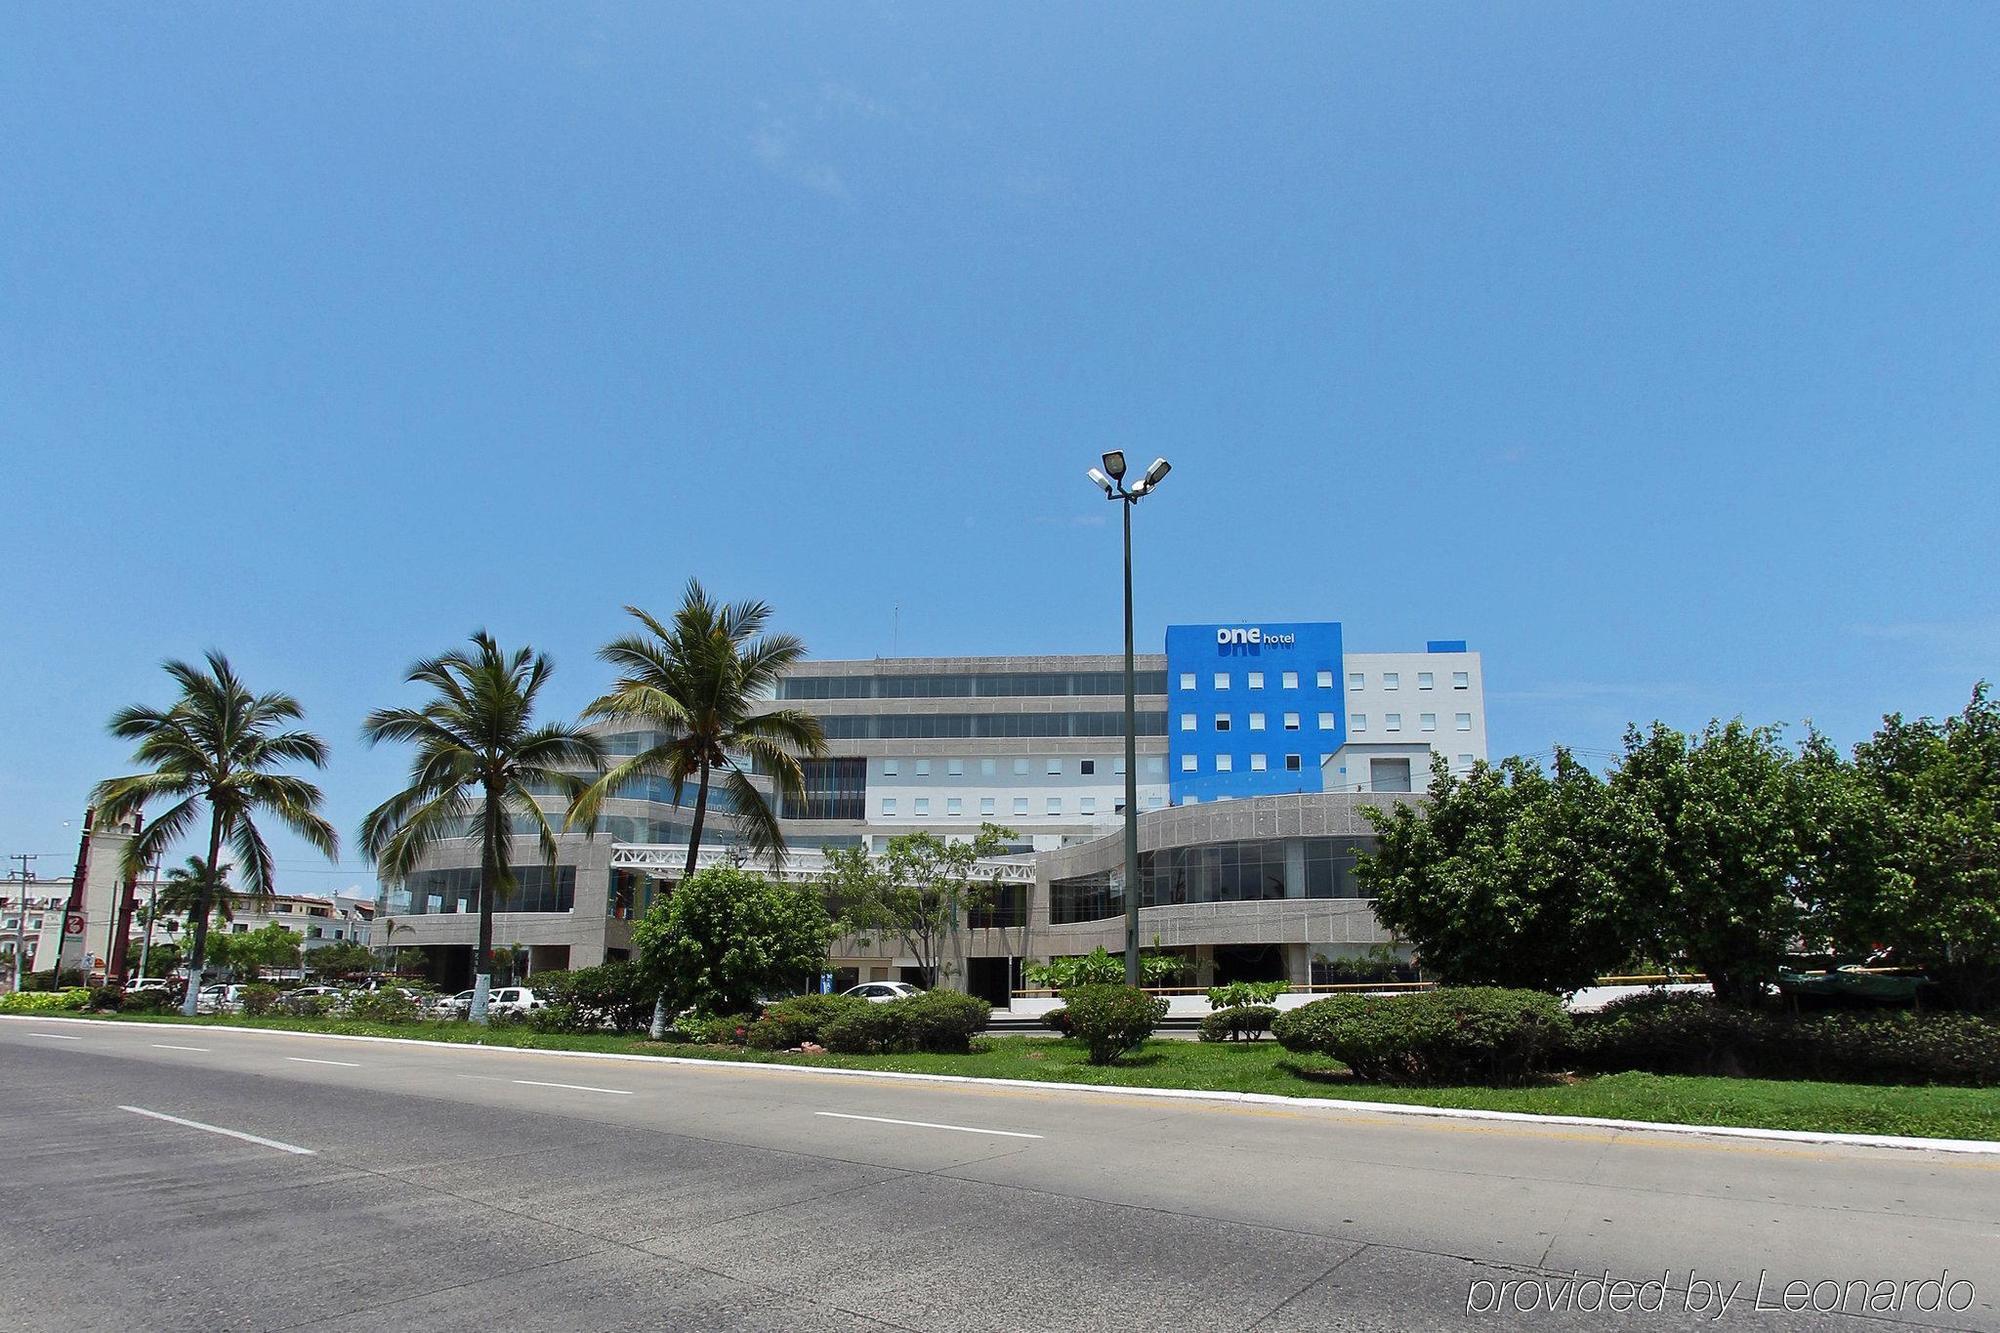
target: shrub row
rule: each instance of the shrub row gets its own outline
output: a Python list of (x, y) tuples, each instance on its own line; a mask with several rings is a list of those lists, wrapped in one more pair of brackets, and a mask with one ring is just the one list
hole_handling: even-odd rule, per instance
[(53, 991), (25, 991), (0, 995), (0, 1012), (10, 1014), (80, 1011), (88, 1007), (91, 991), (79, 987)]
[(1088, 1063), (1107, 1065), (1128, 1051), (1137, 1049), (1167, 1015), (1168, 1000), (1149, 995), (1143, 989), (1121, 985), (1084, 985), (1063, 992), (1063, 1019), (1072, 1035), (1086, 1042)]
[(1199, 1032), (1200, 1039), (1208, 1043), (1228, 1040), (1255, 1040), (1268, 1032), (1279, 1011), (1273, 1006), (1246, 1004), (1213, 1011), (1202, 1019)]
[(1540, 1073), (1569, 1048), (1573, 1023), (1559, 1000), (1544, 992), (1495, 988), (1444, 988), (1395, 998), (1344, 994), (1312, 1003), (1276, 1017), (1271, 1030), (1288, 1050), (1337, 1058), (1363, 1080), (1409, 1084), (1514, 1083)]
[(533, 1011), (529, 1021), (538, 1031), (595, 1032), (608, 1030), (623, 1033), (643, 1031), (649, 1027), (658, 990), (647, 982), (644, 968), (635, 961), (624, 960), (568, 971), (537, 972), (532, 981), (537, 995), (549, 1001), (546, 1008)]
[(969, 1050), (972, 1038), (984, 1030), (991, 1016), (991, 1006), (979, 998), (952, 991), (938, 990), (880, 1003), (866, 1002), (833, 1015), (820, 1029), (819, 1040), (830, 1051), (849, 1054), (922, 1053), (963, 1053)]
[(745, 1044), (759, 1050), (783, 1050), (799, 1048), (808, 1042), (825, 1047), (824, 1029), (839, 1017), (876, 1007), (868, 1000), (858, 996), (813, 994), (796, 997), (770, 1005), (748, 1030)]
[(2000, 1086), (2000, 1021), (1966, 1014), (1835, 1010), (1796, 1018), (1781, 1010), (1732, 1007), (1700, 994), (1655, 992), (1626, 998), (1577, 1019), (1574, 1050), (1578, 1067), (1596, 1072), (1643, 1071), (1664, 1074), (1724, 1075), (1882, 1083), (1927, 1083)]

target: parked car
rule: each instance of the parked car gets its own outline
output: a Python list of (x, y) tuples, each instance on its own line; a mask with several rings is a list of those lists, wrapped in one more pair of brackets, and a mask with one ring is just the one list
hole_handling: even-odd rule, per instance
[(168, 992), (178, 988), (176, 981), (164, 978), (141, 977), (132, 979), (125, 987), (127, 994), (143, 993), (155, 991)]
[(841, 993), (846, 996), (855, 996), (875, 1002), (885, 1002), (921, 994), (921, 988), (902, 981), (876, 981), (860, 984)]
[(338, 988), (324, 985), (313, 985), (295, 988), (282, 994), (279, 1000), (280, 1007), (293, 1012), (302, 1012), (322, 1008), (320, 1001), (329, 1006), (339, 1001), (342, 993)]
[(489, 1014), (513, 1016), (524, 1016), (533, 1010), (547, 1008), (548, 1001), (538, 997), (532, 989), (527, 987), (510, 986), (497, 988), (489, 993)]
[(201, 1014), (232, 1013), (241, 1009), (242, 994), (246, 987), (239, 984), (204, 986), (197, 996), (196, 1013)]
[(464, 990), (452, 996), (440, 998), (436, 1006), (436, 1013), (438, 1017), (446, 1019), (465, 1019), (468, 1015), (474, 994), (474, 990)]

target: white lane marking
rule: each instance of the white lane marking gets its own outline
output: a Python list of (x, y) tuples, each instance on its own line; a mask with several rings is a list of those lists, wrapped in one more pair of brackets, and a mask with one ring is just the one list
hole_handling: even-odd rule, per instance
[(166, 1122), (256, 1144), (294, 1155), (317, 1155), (314, 1150), (262, 1137), (244, 1132), (212, 1125), (134, 1106), (120, 1105), (118, 1109)]
[(153, 1048), (202, 1053), (208, 1053), (210, 1048), (206, 1048), (160, 1043), (151, 1043)]
[(564, 1089), (618, 1095), (633, 1095), (631, 1091), (571, 1084), (520, 1079), (514, 1079), (510, 1082), (521, 1085)]
[(306, 1057), (284, 1057), (287, 1061), (354, 1068), (362, 1067), (355, 1062), (321, 1059)]
[(77, 1041), (82, 1041), (83, 1037), (64, 1034), (35, 1032), (30, 1035), (47, 1039)]
[(812, 1113), (817, 1116), (888, 1124), (902, 1126), (947, 1130), (985, 1135), (1011, 1137), (1027, 1139), (1040, 1139), (1044, 1137), (1038, 1134), (898, 1119), (819, 1111)]

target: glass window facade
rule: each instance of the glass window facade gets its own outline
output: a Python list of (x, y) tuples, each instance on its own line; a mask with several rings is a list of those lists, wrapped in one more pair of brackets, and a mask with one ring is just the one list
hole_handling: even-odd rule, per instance
[(804, 782), (802, 799), (784, 793), (781, 802), (781, 817), (785, 819), (823, 820), (862, 820), (866, 818), (867, 761), (858, 757), (801, 760)]
[[(777, 697), (781, 700), (808, 700), (831, 699), (1077, 696), (1122, 696), (1125, 687), (1122, 671), (1101, 672), (1011, 672), (1005, 673), (830, 676), (792, 675), (778, 682)], [(1136, 693), (1162, 696), (1167, 690), (1167, 673), (1163, 670), (1135, 671)]]
[[(1004, 738), (1123, 737), (1123, 711), (1088, 712), (984, 714), (896, 714), (828, 716), (821, 719), (824, 732), (829, 740)], [(1164, 711), (1139, 711), (1136, 716), (1138, 735), (1161, 736), (1167, 735), (1167, 716)]]
[[(1373, 840), (1357, 837), (1301, 838), (1303, 883), (1288, 886), (1286, 839), (1247, 840), (1141, 853), (1140, 864), (1145, 907), (1222, 902), (1258, 901), (1291, 897), (1321, 899), (1362, 897), (1354, 866)], [(1050, 888), (1050, 914), (1054, 925), (1111, 919), (1124, 911), (1121, 877), (1110, 871), (1052, 881)]]
[[(482, 871), (478, 868), (450, 868), (415, 872), (387, 895), (387, 911), (397, 915), (477, 913)], [(499, 894), (493, 906), (496, 912), (569, 912), (574, 906), (576, 866), (558, 866), (553, 880), (546, 865), (537, 864), (513, 867), (513, 884)]]

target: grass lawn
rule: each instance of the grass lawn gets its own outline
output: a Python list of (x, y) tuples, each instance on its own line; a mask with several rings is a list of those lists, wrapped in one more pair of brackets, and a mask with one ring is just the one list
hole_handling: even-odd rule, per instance
[(199, 1023), (270, 1029), (396, 1037), (548, 1050), (590, 1051), (1138, 1087), (1171, 1087), (1712, 1125), (1968, 1139), (2000, 1140), (2000, 1090), (1950, 1087), (1907, 1087), (1710, 1077), (1670, 1077), (1630, 1073), (1519, 1087), (1404, 1088), (1355, 1082), (1336, 1064), (1288, 1053), (1273, 1041), (1216, 1044), (1157, 1039), (1112, 1067), (1089, 1066), (1080, 1043), (1052, 1038), (1008, 1036), (984, 1040), (985, 1049), (969, 1055), (846, 1056), (764, 1053), (734, 1048), (651, 1042), (639, 1037), (537, 1033), (524, 1027), (479, 1028), (463, 1022), (395, 1025), (339, 1019), (102, 1015), (103, 1021)]

